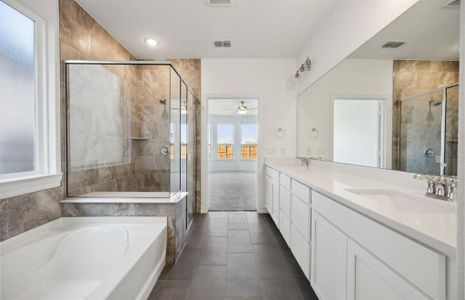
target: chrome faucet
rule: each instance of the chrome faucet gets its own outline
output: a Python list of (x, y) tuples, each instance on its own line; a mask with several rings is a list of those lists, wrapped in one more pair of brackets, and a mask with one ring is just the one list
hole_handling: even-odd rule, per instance
[(427, 175), (415, 174), (413, 179), (425, 180), (427, 183), (426, 196), (442, 200), (449, 201), (454, 201), (456, 196), (457, 178), (455, 177), (437, 176)]
[(304, 157), (296, 157), (298, 158), (296, 159), (300, 161), (300, 166), (303, 166), (305, 170), (306, 169), (307, 169), (310, 163), (310, 158)]

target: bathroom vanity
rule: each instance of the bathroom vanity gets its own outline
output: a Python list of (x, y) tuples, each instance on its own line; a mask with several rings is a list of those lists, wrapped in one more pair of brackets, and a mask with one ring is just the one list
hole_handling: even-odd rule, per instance
[[(311, 161), (309, 166), (305, 168), (289, 161), (267, 160), (266, 165), (265, 197), (267, 209), (306, 276), (320, 299), (455, 299), (456, 204), (425, 197), (421, 190), (381, 181), (362, 173), (381, 171), (374, 169), (357, 172), (361, 167), (336, 165), (318, 161)], [(393, 172), (395, 176), (404, 177), (407, 173)]]

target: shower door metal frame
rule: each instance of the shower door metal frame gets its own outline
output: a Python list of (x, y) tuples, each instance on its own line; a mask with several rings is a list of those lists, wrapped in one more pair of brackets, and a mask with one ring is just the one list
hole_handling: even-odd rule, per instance
[[(69, 100), (68, 67), (71, 65), (143, 65), (164, 66), (168, 66), (180, 77), (180, 88), (183, 84), (187, 87), (187, 91), (191, 93), (198, 102), (198, 99), (194, 95), (194, 93), (190, 87), (172, 63), (168, 60), (140, 60), (118, 61), (109, 61), (87, 60), (66, 60), (63, 62), (64, 66), (64, 72), (63, 76), (64, 80), (65, 98), (65, 109), (64, 120), (65, 134), (64, 140), (65, 144), (64, 159), (64, 181), (63, 183), (66, 197), (74, 197), (69, 195), (68, 185), (69, 179), (70, 140), (69, 131), (69, 109), (70, 105)], [(195, 174), (193, 178), (196, 178)], [(194, 207), (195, 205), (195, 199), (194, 201)], [(171, 118), (171, 113), (169, 117)]]

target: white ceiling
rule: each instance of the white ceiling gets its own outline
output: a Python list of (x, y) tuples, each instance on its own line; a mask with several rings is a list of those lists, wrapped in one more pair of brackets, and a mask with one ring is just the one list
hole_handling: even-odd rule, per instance
[(246, 115), (255, 116), (258, 114), (257, 107), (258, 109), (258, 101), (255, 99), (209, 99), (208, 109), (210, 115), (236, 116), (238, 116), (237, 108), (239, 107), (242, 101), (244, 101), (244, 105), (247, 106), (248, 111)]
[[(460, 10), (457, 8), (443, 8), (441, 7), (445, 0), (421, 0), (402, 15), (353, 53), (350, 57), (355, 58), (394, 59), (449, 60), (459, 60), (459, 52)], [(382, 45), (389, 41), (402, 41), (406, 43), (397, 49), (381, 48)]]
[[(318, 29), (318, 25), (325, 20), (340, 0), (234, 0), (232, 7), (207, 7), (205, 0), (77, 0), (78, 3), (117, 39), (137, 58), (264, 58), (297, 57), (314, 31)], [(232, 48), (215, 49), (212, 44), (213, 40), (225, 40), (232, 39)], [(157, 48), (148, 48), (143, 41), (147, 37), (153, 37), (159, 41)]]

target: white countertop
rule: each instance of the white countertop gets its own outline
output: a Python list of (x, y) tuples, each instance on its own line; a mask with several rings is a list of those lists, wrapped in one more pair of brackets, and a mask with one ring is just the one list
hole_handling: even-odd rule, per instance
[(170, 197), (155, 197), (139, 196), (141, 197), (133, 196), (128, 196), (123, 193), (123, 195), (114, 194), (109, 196), (95, 196), (75, 197), (71, 197), (59, 202), (65, 204), (71, 203), (90, 204), (107, 204), (122, 203), (145, 204), (175, 204), (179, 202), (189, 194), (186, 192), (180, 192)]
[[(420, 191), (385, 183), (381, 181), (360, 176), (352, 175), (346, 172), (337, 172), (331, 169), (310, 164), (307, 170), (285, 162), (270, 160), (265, 164), (277, 170), (352, 209), (357, 211), (366, 216), (449, 256), (455, 256), (457, 244), (456, 239), (457, 226), (456, 221), (456, 204), (427, 197)], [(364, 194), (357, 193), (353, 190), (392, 191), (392, 197), (380, 195)]]

